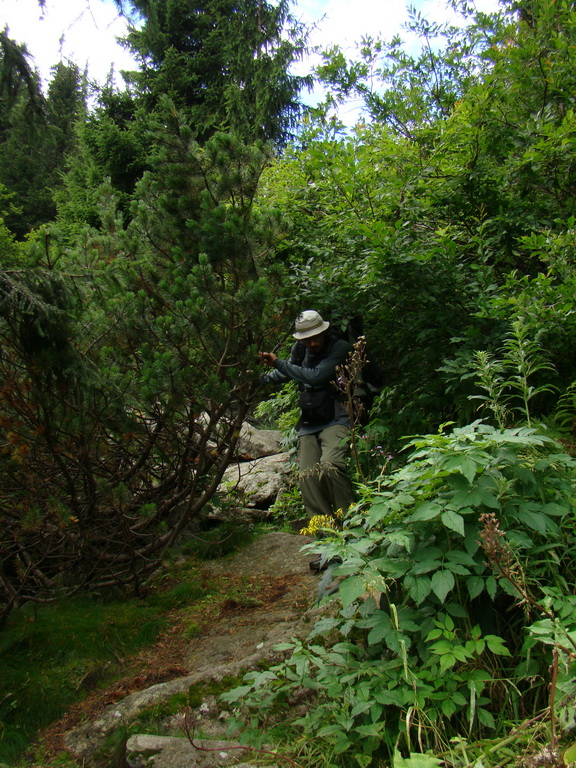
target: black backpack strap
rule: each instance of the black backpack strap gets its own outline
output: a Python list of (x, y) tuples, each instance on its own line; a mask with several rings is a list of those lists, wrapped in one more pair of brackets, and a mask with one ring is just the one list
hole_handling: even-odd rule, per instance
[(297, 341), (294, 345), (291, 352), (290, 362), (301, 367), (306, 353), (306, 347), (302, 341)]

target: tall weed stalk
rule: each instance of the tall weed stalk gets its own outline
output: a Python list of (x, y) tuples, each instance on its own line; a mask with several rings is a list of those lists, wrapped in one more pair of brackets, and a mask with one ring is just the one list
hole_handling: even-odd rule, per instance
[(479, 400), (491, 411), (499, 427), (504, 428), (509, 425), (514, 415), (519, 415), (528, 426), (532, 426), (531, 404), (534, 399), (543, 394), (555, 391), (556, 387), (548, 382), (535, 384), (534, 379), (537, 374), (555, 372), (554, 366), (546, 360), (545, 351), (537, 341), (530, 337), (531, 329), (522, 317), (512, 323), (512, 328), (500, 350), (502, 356), (498, 359), (484, 351), (476, 352), (474, 362), (479, 386), (487, 393), (482, 395), (472, 395), (470, 399)]

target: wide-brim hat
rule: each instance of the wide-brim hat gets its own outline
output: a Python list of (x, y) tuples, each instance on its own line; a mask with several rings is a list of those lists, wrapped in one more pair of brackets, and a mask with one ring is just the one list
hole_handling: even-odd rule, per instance
[(325, 331), (330, 327), (330, 323), (323, 320), (319, 313), (313, 310), (305, 310), (295, 319), (295, 331), (293, 335), (296, 339), (300, 340), (317, 335)]

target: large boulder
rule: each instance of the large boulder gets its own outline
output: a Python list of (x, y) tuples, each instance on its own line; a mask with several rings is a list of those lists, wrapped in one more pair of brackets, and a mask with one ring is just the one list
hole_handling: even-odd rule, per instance
[[(282, 452), (282, 434), (279, 430), (259, 429), (245, 421), (241, 428), (235, 453), (236, 459), (242, 461), (255, 459), (276, 454)], [(213, 427), (212, 439), (208, 443), (208, 447), (215, 449), (218, 436), (223, 437), (226, 430), (226, 424), (221, 423)], [(209, 416), (205, 413), (201, 413), (197, 420), (198, 440), (209, 424)]]
[(224, 475), (218, 490), (219, 494), (224, 496), (233, 494), (238, 501), (238, 504), (246, 508), (267, 509), (274, 501), (286, 482), (286, 477), (290, 471), (289, 458), (285, 453), (281, 453), (244, 462), (236, 463), (228, 467)]
[(238, 456), (246, 460), (252, 460), (266, 456), (270, 456), (278, 454), (282, 452), (281, 432), (277, 430), (259, 430), (245, 421), (242, 427), (237, 448), (237, 452)]

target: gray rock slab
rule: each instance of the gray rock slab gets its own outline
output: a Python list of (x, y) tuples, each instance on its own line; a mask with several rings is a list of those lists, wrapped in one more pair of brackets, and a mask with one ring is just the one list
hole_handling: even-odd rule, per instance
[(245, 422), (241, 428), (237, 449), (237, 454), (247, 459), (255, 459), (278, 454), (282, 452), (282, 433), (277, 430), (260, 430)]
[[(254, 753), (242, 747), (236, 742), (221, 740), (211, 740), (199, 739), (194, 741), (195, 747), (187, 738), (143, 735), (133, 735), (126, 744), (126, 760), (130, 768), (218, 768), (222, 766), (234, 766), (239, 767), (252, 765), (244, 760)], [(271, 764), (265, 767), (260, 763), (261, 768), (272, 768)]]
[[(102, 711), (98, 718), (68, 732), (65, 736), (66, 748), (89, 764), (91, 758), (102, 746), (109, 735), (122, 726), (131, 726), (143, 710), (169, 700), (174, 694), (187, 692), (194, 684), (221, 680), (228, 675), (237, 676), (263, 662), (274, 663), (284, 657), (285, 653), (274, 649), (276, 643), (307, 636), (316, 619), (327, 610), (316, 602), (319, 577), (310, 572), (308, 565), (311, 556), (301, 551), (304, 544), (312, 540), (308, 537), (280, 532), (273, 532), (259, 537), (246, 548), (227, 557), (205, 564), (205, 577), (211, 579), (224, 575), (239, 574), (266, 581), (272, 591), (265, 605), (249, 605), (250, 589), (246, 591), (247, 605), (239, 603), (236, 611), (232, 604), (227, 611), (203, 636), (191, 640), (186, 658), (178, 660), (191, 674), (133, 693)], [(218, 710), (205, 714), (198, 708), (199, 726), (205, 734), (213, 732), (209, 720), (224, 724), (225, 714)], [(150, 763), (151, 768), (178, 768), (182, 763)]]
[(221, 495), (233, 494), (239, 497), (245, 507), (261, 507), (272, 503), (284, 485), (286, 476), (290, 471), (288, 455), (281, 453), (250, 461), (242, 462), (231, 465), (227, 469), (218, 490)]

